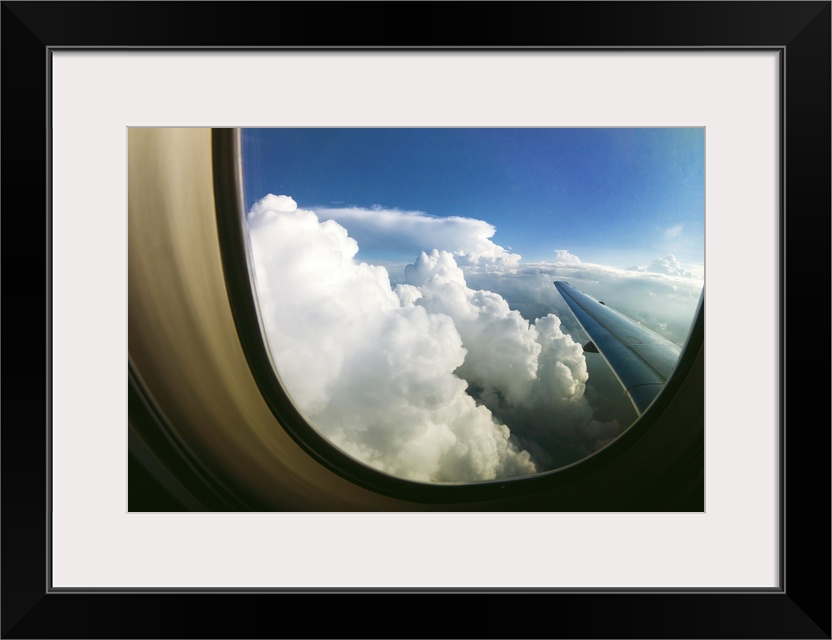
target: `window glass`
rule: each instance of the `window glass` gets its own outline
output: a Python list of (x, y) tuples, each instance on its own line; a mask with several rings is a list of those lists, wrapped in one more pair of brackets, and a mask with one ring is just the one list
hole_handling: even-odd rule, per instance
[[(609, 335), (595, 336), (554, 283), (562, 281), (627, 317), (612, 340), (649, 362), (644, 345), (654, 339), (681, 347), (687, 338), (704, 283), (704, 130), (700, 128), (485, 129), (277, 128), (243, 130), (242, 149), (247, 215), (256, 290), (267, 343), (282, 385), (311, 425), (342, 451), (374, 468), (397, 477), (424, 482), (471, 482), (515, 477), (555, 469), (584, 458), (619, 436), (644, 409), (625, 387), (634, 374), (621, 369), (620, 357), (608, 351)], [(648, 334), (627, 333), (628, 322), (648, 330)]]

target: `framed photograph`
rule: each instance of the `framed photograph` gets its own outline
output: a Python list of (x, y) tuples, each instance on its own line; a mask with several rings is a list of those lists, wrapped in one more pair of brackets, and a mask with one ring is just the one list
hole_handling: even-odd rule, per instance
[[(131, 453), (129, 511), (172, 510), (178, 494), (180, 511), (509, 511), (704, 512), (704, 377), (701, 365), (705, 212), (705, 129), (701, 127), (412, 127), (130, 128), (128, 139), (129, 314)], [(157, 443), (174, 438), (193, 467), (225, 486), (224, 495), (189, 480), (185, 464)], [(204, 418), (178, 420), (179, 383), (201, 390)], [(224, 318), (195, 308), (185, 290), (230, 303)], [(215, 216), (197, 198), (166, 200), (187, 184), (217, 200)], [(228, 387), (227, 372), (248, 368), (253, 373), (250, 388)], [(155, 495), (141, 483), (140, 466), (169, 492)], [(223, 335), (221, 353), (209, 341), (183, 342), (182, 335)], [(670, 400), (696, 387), (698, 396), (683, 408)], [(287, 461), (314, 461), (314, 467), (289, 472)], [(167, 457), (166, 474), (144, 461)], [(180, 218), (182, 233), (167, 231), (170, 216)], [(243, 419), (219, 419), (233, 407)], [(313, 55), (301, 65), (329, 61)], [(164, 246), (171, 246), (170, 260), (160, 259)], [(349, 486), (360, 486), (368, 492), (353, 496)], [(320, 77), (326, 66), (303, 72)], [(357, 66), (380, 58), (355, 58)], [(667, 469), (688, 465), (685, 475)], [(200, 236), (210, 243), (196, 250)]]
[[(485, 31), (444, 14), (455, 5), (403, 5), (425, 37), (399, 44), (384, 40), (365, 20), (397, 16), (395, 6), (327, 5), (340, 28), (321, 27), (315, 4), (209, 4), (159, 4), (3, 3), (4, 88), (6, 144), (6, 238), (45, 238), (6, 247), (21, 283), (5, 287), (14, 308), (6, 328), (22, 346), (4, 395), (17, 415), (3, 426), (3, 637), (206, 637), (391, 635), (388, 623), (304, 622), (303, 606), (357, 597), (408, 618), (425, 597), (454, 613), (519, 596), (554, 613), (551, 621), (496, 626), (493, 618), (458, 631), (474, 635), (604, 637), (830, 637), (828, 432), (802, 426), (808, 401), (812, 423), (828, 413), (806, 398), (826, 397), (827, 380), (808, 374), (823, 347), (787, 322), (788, 292), (803, 310), (807, 277), (828, 279), (830, 187), (830, 3), (609, 3), (488, 4), (478, 7)], [(625, 344), (654, 375), (662, 369), (647, 348), (675, 350), (674, 364), (652, 390), (620, 350)], [(641, 299), (677, 300), (689, 300), (686, 320), (634, 304)], [(46, 215), (14, 215), (10, 195), (21, 184)], [(633, 416), (602, 398), (600, 365), (604, 364)], [(405, 635), (436, 636), (435, 623), (418, 615)], [(803, 386), (786, 405), (787, 367)], [(551, 389), (579, 389), (568, 406)], [(819, 505), (810, 512), (793, 506), (808, 496)], [(291, 602), (296, 615), (266, 615)], [(258, 33), (271, 19), (283, 29)]]

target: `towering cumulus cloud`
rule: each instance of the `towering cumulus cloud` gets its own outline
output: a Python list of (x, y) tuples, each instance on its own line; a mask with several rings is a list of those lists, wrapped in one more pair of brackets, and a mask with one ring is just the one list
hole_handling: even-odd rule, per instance
[[(421, 290), (411, 284), (392, 290), (386, 269), (354, 261), (359, 246), (335, 220), (321, 222), (313, 212), (298, 209), (291, 197), (268, 195), (253, 206), (248, 217), (258, 296), (268, 341), (280, 378), (296, 404), (325, 437), (354, 457), (378, 469), (397, 476), (420, 481), (449, 482), (493, 479), (533, 473), (537, 468), (529, 453), (517, 446), (507, 427), (495, 418), (491, 410), (467, 392), (468, 382), (461, 377), (471, 356), (488, 365), (474, 382), (496, 394), (500, 387), (510, 400), (520, 402), (530, 394), (524, 387), (535, 377), (541, 347), (534, 342), (531, 328), (512, 316), (502, 299), (492, 300), (484, 291), (475, 302), (496, 329), (505, 328), (506, 336), (499, 348), (520, 348), (508, 359), (522, 374), (516, 383), (501, 379), (501, 369), (473, 347), (468, 350), (455, 322), (458, 315), (465, 332), (474, 331), (473, 324), (462, 323), (465, 310), (451, 312), (454, 303), (427, 305), (418, 302), (438, 294), (439, 280)], [(459, 304), (471, 304), (464, 290)]]
[(544, 468), (550, 468), (587, 455), (613, 438), (621, 430), (617, 422), (601, 423), (593, 420), (593, 412), (584, 395), (588, 374), (582, 346), (561, 330), (560, 318), (550, 313), (530, 323), (516, 310), (511, 310), (506, 300), (492, 291), (471, 289), (466, 283), (464, 273), (450, 253), (435, 250), (422, 255), (404, 271), (408, 283), (397, 288), (404, 299), (433, 313), (444, 314), (452, 318), (468, 352), (464, 362), (455, 372), (471, 384), (470, 392), (511, 428)]

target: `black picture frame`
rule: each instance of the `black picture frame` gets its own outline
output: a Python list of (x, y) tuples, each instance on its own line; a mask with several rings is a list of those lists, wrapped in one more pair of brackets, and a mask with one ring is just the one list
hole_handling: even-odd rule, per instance
[[(3, 638), (192, 637), (426, 637), (462, 635), (478, 637), (830, 638), (830, 441), (828, 392), (830, 244), (830, 1), (816, 2), (630, 2), (361, 4), (357, 3), (151, 3), (2, 2), (3, 303), (4, 364), (2, 454), (2, 634)], [(50, 465), (48, 454), (51, 320), (49, 311), (50, 151), (50, 52), (59, 49), (303, 47), (387, 48), (392, 46), (484, 49), (540, 47), (648, 50), (684, 47), (706, 50), (763, 49), (780, 51), (782, 85), (781, 170), (781, 232), (786, 240), (781, 262), (783, 288), (781, 361), (782, 365), (781, 587), (774, 591), (576, 592), (542, 593), (280, 593), (50, 593), (48, 552)], [(291, 29), (258, 29), (267, 20), (293, 25)], [(395, 25), (395, 37), (375, 25)], [(811, 314), (810, 332), (799, 314)]]

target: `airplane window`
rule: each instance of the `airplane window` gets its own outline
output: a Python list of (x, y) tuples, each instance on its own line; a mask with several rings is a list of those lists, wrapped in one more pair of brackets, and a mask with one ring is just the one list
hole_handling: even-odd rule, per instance
[(513, 478), (557, 469), (586, 458), (617, 438), (648, 408), (674, 370), (704, 291), (704, 128), (479, 129), (265, 128), (240, 132), (251, 268), (264, 336), (278, 377), (294, 404), (316, 430), (341, 451), (375, 469), (398, 478), (428, 483), (462, 483)]

